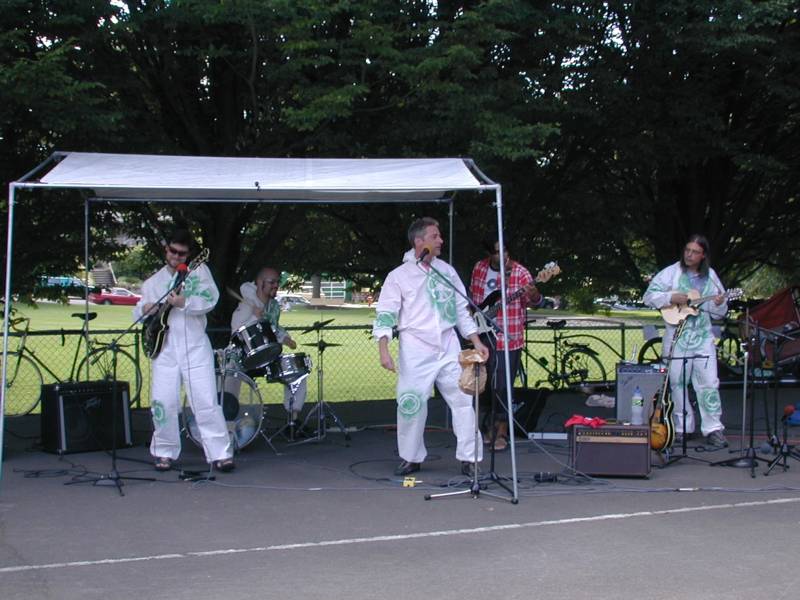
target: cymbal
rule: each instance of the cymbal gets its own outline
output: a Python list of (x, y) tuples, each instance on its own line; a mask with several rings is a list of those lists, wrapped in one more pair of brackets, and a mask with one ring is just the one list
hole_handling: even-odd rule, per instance
[(321, 350), (323, 350), (327, 347), (332, 347), (341, 346), (344, 344), (336, 343), (329, 343), (323, 340), (318, 341), (320, 342), (302, 344), (303, 346), (312, 347), (316, 347)]
[(322, 321), (317, 321), (310, 327), (302, 331), (301, 334), (309, 333), (314, 331), (318, 331), (322, 329), (335, 320), (333, 318), (328, 320)]

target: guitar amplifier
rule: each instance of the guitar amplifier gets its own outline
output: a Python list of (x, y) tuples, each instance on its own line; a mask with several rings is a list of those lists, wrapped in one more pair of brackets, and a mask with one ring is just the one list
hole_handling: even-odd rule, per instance
[(659, 392), (667, 376), (667, 369), (662, 363), (647, 364), (625, 363), (618, 363), (616, 377), (616, 420), (620, 423), (629, 423), (631, 419), (631, 399), (637, 386), (640, 388), (644, 402), (644, 408), (645, 422), (649, 422), (653, 409), (653, 404), (652, 400), (655, 394)]
[(623, 425), (604, 425), (598, 428), (578, 425), (571, 427), (570, 436), (570, 465), (577, 471), (592, 476), (648, 477), (651, 470), (650, 428), (648, 425), (641, 426)]
[[(129, 408), (129, 384), (125, 381), (116, 382), (116, 398), (112, 398), (115, 384), (107, 381), (93, 381), (42, 385), (41, 431), (42, 445), (45, 451), (59, 454), (105, 450), (111, 450), (114, 440), (117, 448), (131, 446), (131, 424)], [(113, 434), (116, 429), (116, 440)]]

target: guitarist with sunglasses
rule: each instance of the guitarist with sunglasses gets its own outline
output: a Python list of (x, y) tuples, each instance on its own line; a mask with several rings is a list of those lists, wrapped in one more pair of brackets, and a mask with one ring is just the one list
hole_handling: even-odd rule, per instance
[[(673, 345), (672, 359), (668, 366), (672, 398), (675, 405), (675, 429), (679, 437), (684, 430), (683, 418), (684, 388), (690, 381), (696, 394), (701, 421), (701, 430), (708, 446), (720, 448), (727, 447), (728, 443), (723, 433), (722, 414), (714, 336), (711, 319), (722, 319), (728, 311), (727, 294), (717, 274), (710, 266), (708, 241), (704, 236), (696, 234), (689, 237), (679, 261), (665, 268), (655, 275), (644, 295), (644, 303), (653, 308), (660, 309), (665, 316), (666, 326), (662, 348), (662, 356), (669, 356)], [(665, 315), (677, 309), (687, 322), (677, 340), (672, 340), (678, 323), (670, 323)], [(696, 430), (693, 409), (688, 406), (685, 428), (687, 437)], [(692, 298), (702, 298), (691, 312), (682, 310), (691, 307)], [(681, 357), (702, 356), (708, 358), (691, 358), (684, 362)], [(676, 437), (676, 445), (683, 441)]]
[[(511, 259), (506, 245), (502, 259), (499, 252), (499, 242), (488, 237), (483, 243), (487, 256), (474, 265), (470, 286), (470, 295), (474, 303), (481, 306), (492, 293), (500, 290), (500, 269), (504, 268), (508, 295), (524, 289), (524, 293), (518, 295), (507, 307), (507, 315), (501, 311), (497, 313), (495, 320), (500, 328), (506, 318), (509, 337), (508, 345), (512, 380), (516, 377), (525, 340), (526, 312), (527, 307), (539, 308), (544, 302), (544, 298), (538, 290), (533, 277), (527, 268), (518, 262)], [(492, 430), (483, 438), (493, 445), (496, 452), (506, 450), (508, 446), (508, 419), (506, 399), (505, 371), (502, 358), (505, 341), (502, 331), (496, 333), (496, 343), (486, 344), (492, 350), (487, 365), (487, 393), (496, 401), (495, 422)]]
[[(165, 246), (165, 265), (143, 283), (141, 299), (134, 309), (134, 318), (138, 319), (144, 314), (149, 315), (146, 324), (158, 322), (167, 325), (158, 337), (160, 341), (156, 349), (146, 350), (152, 359), (151, 382), (151, 412), (154, 428), (150, 449), (156, 471), (168, 471), (181, 452), (179, 416), (181, 408), (180, 390), (183, 385), (196, 420), (207, 461), (220, 471), (233, 470), (232, 446), (222, 409), (217, 402), (217, 395), (213, 352), (206, 331), (206, 314), (212, 310), (218, 301), (219, 293), (208, 267), (201, 263), (191, 271), (186, 265), (190, 251), (195, 245), (190, 232), (184, 229), (176, 229), (167, 239)], [(170, 290), (164, 301), (158, 301)]]

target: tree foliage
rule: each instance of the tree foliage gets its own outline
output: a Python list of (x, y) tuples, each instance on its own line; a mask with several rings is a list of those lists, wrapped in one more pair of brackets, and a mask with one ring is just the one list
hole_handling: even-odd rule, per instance
[[(378, 0), (151, 0), (72, 2), (65, 0), (8, 0), (0, 18), (0, 149), (6, 182), (20, 175), (55, 149), (227, 156), (323, 157), (392, 157), (471, 156), (503, 189), (506, 231), (518, 256), (532, 268), (557, 258), (565, 273), (552, 287), (578, 295), (641, 290), (646, 275), (674, 259), (688, 233), (701, 230), (711, 238), (718, 270), (731, 281), (744, 279), (762, 263), (787, 276), (798, 276), (798, 8), (789, 0), (559, 2)], [(189, 222), (209, 249), (218, 284), (235, 287), (267, 261), (294, 272), (339, 274), (371, 281), (399, 261), (409, 220), (425, 212), (447, 221), (442, 207), (380, 206), (376, 207), (235, 205), (148, 205), (93, 208), (93, 255), (100, 258), (114, 251), (110, 233), (121, 227), (157, 255), (159, 240), (173, 222)], [(74, 267), (81, 260), (82, 204), (44, 204), (40, 196), (20, 195), (20, 212), (36, 213), (34, 220), (18, 219), (18, 250), (25, 275)], [(493, 200), (477, 197), (456, 203), (456, 263), (465, 274), (481, 253), (478, 240), (495, 230)], [(60, 242), (58, 256), (36, 251), (33, 241), (42, 226)]]

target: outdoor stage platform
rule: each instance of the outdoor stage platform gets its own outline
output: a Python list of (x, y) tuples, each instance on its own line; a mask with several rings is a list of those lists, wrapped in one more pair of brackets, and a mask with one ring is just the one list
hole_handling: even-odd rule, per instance
[[(767, 477), (760, 462), (754, 479), (747, 468), (713, 467), (690, 459), (652, 472), (649, 478), (576, 479), (564, 475), (568, 456), (566, 442), (548, 441), (541, 447), (525, 440), (517, 445), (520, 499), (518, 506), (485, 496), (424, 500), (425, 495), (464, 486), (451, 432), (440, 429), (445, 421), (441, 401), (433, 399), (427, 439), (430, 455), (412, 488), (391, 474), (397, 463), (393, 402), (339, 403), (333, 406), (350, 430), (350, 443), (333, 427), (324, 441), (289, 447), (276, 441), (277, 455), (258, 437), (237, 456), (237, 470), (208, 482), (180, 481), (178, 472), (154, 473), (145, 444), (149, 427), (148, 413), (134, 413), (135, 447), (120, 450), (118, 466), (122, 476), (157, 477), (157, 482), (124, 481), (122, 497), (113, 486), (63, 485), (85, 470), (107, 474), (112, 463), (106, 452), (52, 455), (37, 449), (38, 418), (8, 418), (3, 476), (0, 485), (0, 596), (4, 599), (113, 599), (298, 598), (342, 599), (407, 598), (463, 599), (486, 595), (502, 598), (628, 598), (645, 594), (651, 598), (796, 598), (793, 564), (800, 500), (800, 462), (790, 458), (788, 472), (778, 467)], [(604, 408), (585, 409), (581, 395), (561, 394), (551, 397), (540, 421), (552, 430), (574, 413), (603, 416)], [(739, 448), (742, 391), (730, 388), (723, 393), (726, 433), (734, 450)], [(183, 468), (193, 470), (204, 468), (199, 449), (189, 440), (184, 442)], [(690, 441), (690, 456), (715, 461), (736, 456), (728, 451), (697, 452), (701, 440)], [(510, 453), (498, 453), (496, 471), (502, 478), (510, 473)], [(798, 401), (798, 388), (781, 389), (779, 407)], [(763, 442), (763, 409), (758, 398), (756, 447)], [(557, 483), (538, 483), (536, 473), (558, 473)], [(790, 439), (800, 440), (800, 431), (790, 429)], [(493, 483), (488, 491), (505, 493)]]

